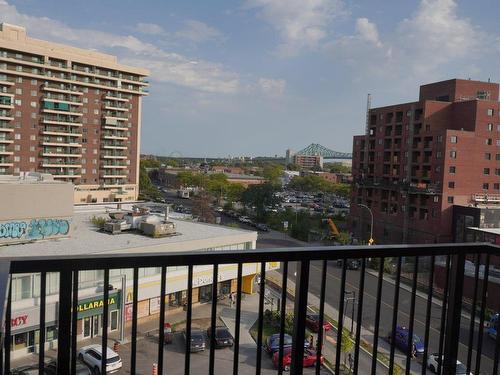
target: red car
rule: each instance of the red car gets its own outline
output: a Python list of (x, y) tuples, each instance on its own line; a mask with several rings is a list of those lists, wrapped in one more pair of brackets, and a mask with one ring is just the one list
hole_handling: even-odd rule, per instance
[[(310, 349), (305, 349), (304, 352), (303, 363), (303, 367), (310, 367), (315, 366), (317, 359), (317, 355), (315, 351)], [(283, 371), (289, 371), (291, 363), (291, 348), (285, 348), (283, 355)], [(273, 363), (275, 368), (278, 368), (279, 358), (279, 352), (275, 352), (273, 356)], [(323, 364), (324, 362), (324, 358), (322, 355), (320, 358), (320, 363)]]
[[(308, 329), (315, 333), (319, 332), (319, 321), (320, 319), (319, 314), (307, 314), (306, 317), (306, 325)], [(329, 331), (332, 327), (332, 326), (328, 321), (324, 320), (323, 323), (323, 327), (325, 331)]]

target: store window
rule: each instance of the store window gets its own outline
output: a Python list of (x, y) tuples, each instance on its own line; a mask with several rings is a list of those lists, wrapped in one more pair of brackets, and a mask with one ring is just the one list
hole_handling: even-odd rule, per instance
[(110, 330), (113, 331), (117, 330), (118, 328), (118, 310), (115, 310), (110, 312)]

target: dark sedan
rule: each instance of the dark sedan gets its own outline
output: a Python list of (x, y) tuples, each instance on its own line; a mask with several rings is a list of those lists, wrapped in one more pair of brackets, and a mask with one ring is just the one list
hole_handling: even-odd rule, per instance
[[(215, 343), (215, 347), (218, 348), (229, 347), (233, 346), (233, 337), (226, 326), (221, 326), (215, 328), (215, 338), (214, 336)], [(207, 334), (210, 339), (211, 332), (211, 328), (209, 327), (207, 331)]]
[[(306, 325), (311, 331), (315, 333), (319, 332), (319, 328), (320, 320), (319, 314), (307, 314), (306, 317)], [(328, 321), (324, 320), (323, 323), (323, 327), (325, 331), (329, 331), (332, 327), (332, 326)]]
[[(191, 343), (190, 348), (191, 352), (197, 352), (204, 351), (205, 349), (205, 336), (203, 331), (199, 330), (192, 330), (191, 333)], [(184, 333), (184, 338), (186, 341), (186, 334), (184, 330), (183, 335)]]

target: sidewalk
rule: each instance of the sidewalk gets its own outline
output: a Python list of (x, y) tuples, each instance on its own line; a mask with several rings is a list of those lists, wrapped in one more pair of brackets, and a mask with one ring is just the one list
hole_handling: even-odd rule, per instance
[[(390, 354), (390, 345), (383, 338), (379, 336), (378, 345), (378, 353), (382, 354), (388, 358)], [(338, 320), (338, 310), (330, 305), (325, 303), (324, 310), (326, 315), (333, 319)], [(369, 343), (373, 343), (373, 332), (361, 326), (361, 340), (364, 340)], [(266, 276), (266, 278), (271, 279), (275, 284), (280, 285), (281, 283), (281, 274), (276, 271), (270, 271)], [(308, 293), (308, 306), (318, 307), (320, 302), (319, 298), (311, 293)], [(395, 363), (405, 368), (405, 356), (396, 352), (395, 359)], [(421, 364), (415, 361), (411, 361), (411, 373), (421, 373)], [(295, 284), (292, 280), (288, 279), (287, 286), (289, 293), (295, 290)], [(350, 316), (344, 315), (344, 327), (350, 327), (351, 323)], [(372, 354), (361, 346), (360, 349), (360, 353), (363, 352), (371, 358)], [(384, 362), (377, 358), (379, 365), (387, 369), (388, 367)], [(354, 320), (354, 330), (358, 329)]]

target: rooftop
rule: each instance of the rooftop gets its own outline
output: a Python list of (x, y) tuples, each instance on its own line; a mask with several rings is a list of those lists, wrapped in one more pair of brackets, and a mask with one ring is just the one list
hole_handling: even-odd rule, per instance
[(174, 222), (177, 228), (177, 234), (170, 237), (156, 238), (149, 237), (135, 232), (127, 232), (114, 235), (102, 232), (91, 223), (92, 217), (108, 217), (107, 212), (116, 211), (116, 204), (105, 206), (89, 206), (75, 207), (75, 212), (72, 221), (73, 230), (70, 238), (32, 242), (4, 246), (0, 247), (0, 257), (51, 255), (58, 255), (62, 256), (104, 253), (124, 253), (128, 252), (145, 253), (199, 250), (239, 243), (256, 241), (258, 236), (256, 232), (182, 220), (169, 217), (169, 220)]

